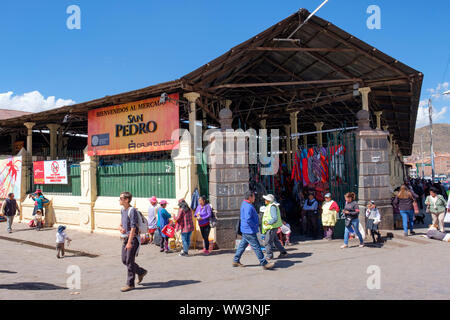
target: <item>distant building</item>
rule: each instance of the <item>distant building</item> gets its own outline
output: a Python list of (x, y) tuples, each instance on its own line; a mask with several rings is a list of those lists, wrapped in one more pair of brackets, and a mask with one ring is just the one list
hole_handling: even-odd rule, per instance
[[(443, 175), (450, 176), (450, 153), (439, 153), (435, 155), (434, 159), (435, 163), (435, 176)], [(415, 177), (417, 176), (422, 177), (422, 159), (417, 156), (413, 156), (406, 159), (406, 163), (412, 165), (412, 167), (410, 170), (410, 176)], [(430, 157), (423, 158), (424, 168), (424, 176), (431, 176), (432, 172), (431, 171), (431, 161)]]

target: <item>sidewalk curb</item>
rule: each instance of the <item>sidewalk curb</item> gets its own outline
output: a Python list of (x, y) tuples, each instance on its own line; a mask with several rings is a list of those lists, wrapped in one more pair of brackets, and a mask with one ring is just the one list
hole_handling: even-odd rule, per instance
[[(34, 242), (32, 241), (19, 239), (10, 237), (0, 236), (0, 240), (12, 241), (17, 243), (29, 245), (43, 248), (55, 250), (55, 246), (49, 245), (42, 243)], [(91, 258), (95, 258), (101, 256), (99, 255), (77, 250), (69, 249), (65, 249), (65, 252), (76, 254), (78, 256), (83, 256)]]

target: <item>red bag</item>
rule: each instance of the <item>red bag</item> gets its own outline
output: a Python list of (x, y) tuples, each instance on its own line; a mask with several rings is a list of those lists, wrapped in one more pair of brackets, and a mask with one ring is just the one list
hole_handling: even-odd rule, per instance
[(419, 214), (419, 207), (417, 201), (415, 201), (413, 202), (414, 212), (415, 214)]
[(35, 225), (34, 220), (31, 220), (28, 224), (28, 226), (32, 228), (36, 226)]
[(173, 238), (175, 234), (175, 228), (169, 224), (167, 224), (161, 231), (163, 234), (170, 238)]

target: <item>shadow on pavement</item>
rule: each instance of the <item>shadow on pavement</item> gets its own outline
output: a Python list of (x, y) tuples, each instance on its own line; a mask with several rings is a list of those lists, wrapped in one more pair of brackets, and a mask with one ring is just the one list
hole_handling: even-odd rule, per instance
[(199, 283), (202, 281), (194, 280), (171, 280), (167, 282), (142, 283), (139, 288), (137, 286), (135, 290), (141, 290), (155, 288), (169, 288), (179, 286), (194, 284)]
[(0, 289), (13, 290), (67, 290), (67, 288), (58, 286), (52, 284), (40, 282), (19, 282), (21, 283), (7, 284), (0, 284)]
[(0, 273), (12, 274), (16, 274), (18, 272), (6, 270), (0, 270)]

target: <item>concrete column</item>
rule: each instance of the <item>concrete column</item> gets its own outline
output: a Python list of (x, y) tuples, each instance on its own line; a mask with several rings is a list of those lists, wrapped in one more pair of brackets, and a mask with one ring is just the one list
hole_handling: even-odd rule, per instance
[(52, 160), (56, 159), (57, 155), (58, 148), (57, 139), (57, 131), (60, 126), (57, 124), (47, 124), (49, 125), (45, 125), (49, 128), (50, 132), (50, 157)]
[(363, 126), (356, 131), (356, 144), (359, 180), (358, 189), (358, 201), (360, 209), (360, 220), (362, 225), (365, 226), (365, 212), (368, 200), (374, 200), (381, 214), (381, 220), (380, 229), (392, 230), (394, 226), (394, 217), (391, 202), (389, 161), (390, 157), (389, 145), (387, 138), (388, 134), (380, 130), (367, 129), (364, 121), (369, 121), (370, 113), (366, 110), (361, 110), (357, 113), (357, 117)]
[(362, 109), (368, 111), (369, 111), (369, 104), (368, 95), (371, 91), (371, 88), (369, 87), (366, 87), (358, 89), (362, 96), (362, 100), (363, 104)]
[(291, 127), (290, 125), (286, 125), (284, 126), (287, 138), (286, 141), (286, 162), (289, 169), (290, 171), (292, 168), (292, 156), (291, 137)]
[(196, 147), (195, 143), (197, 136), (198, 133), (196, 120), (196, 101), (200, 96), (201, 95), (195, 92), (192, 92), (184, 94), (184, 96), (189, 102), (190, 109), (189, 112), (189, 129), (192, 139), (192, 147), (191, 145), (192, 154), (195, 155), (196, 151)]
[(175, 192), (177, 200), (181, 199), (185, 199), (189, 204), (194, 190), (195, 189), (193, 180), (194, 178), (194, 172), (193, 167), (195, 167), (194, 158), (191, 154), (191, 144), (189, 140), (189, 133), (185, 132), (184, 136), (180, 140), (179, 148), (177, 156), (173, 158), (174, 163), (175, 167)]
[(25, 122), (24, 124), (27, 128), (27, 143), (26, 147), (28, 154), (31, 159), (32, 156), (32, 129), (36, 124), (37, 123), (29, 122)]
[(97, 199), (97, 180), (96, 176), (97, 170), (97, 160), (95, 156), (91, 157), (87, 154), (87, 146), (84, 152), (84, 161), (80, 163), (81, 171), (81, 198), (79, 203), (80, 225), (81, 228), (92, 232), (95, 228), (95, 221), (94, 206)]
[[(297, 134), (298, 132), (298, 118), (297, 118), (299, 111), (290, 113), (291, 134)], [(298, 149), (298, 136), (294, 136), (291, 141), (293, 153), (295, 153)]]
[[(201, 152), (202, 142), (201, 127), (197, 126), (196, 111), (196, 101), (201, 95), (195, 92), (185, 93), (184, 96), (189, 102), (190, 107), (189, 116), (189, 130), (191, 137), (190, 154), (192, 158), (192, 164), (193, 165), (189, 166), (190, 172), (190, 185), (188, 194), (192, 194), (197, 186), (198, 188), (198, 177), (195, 163), (196, 164), (201, 164)], [(185, 199), (188, 200), (188, 198)]]
[[(317, 133), (317, 141), (319, 146), (322, 146), (323, 142), (322, 135), (322, 133), (321, 132)], [(316, 128), (316, 131), (320, 131), (322, 130), (324, 123), (322, 122), (318, 122), (314, 123), (314, 124)]]
[(381, 116), (383, 112), (382, 111), (378, 111), (373, 113), (375, 114), (377, 121), (377, 125), (376, 129), (379, 130), (381, 130)]

